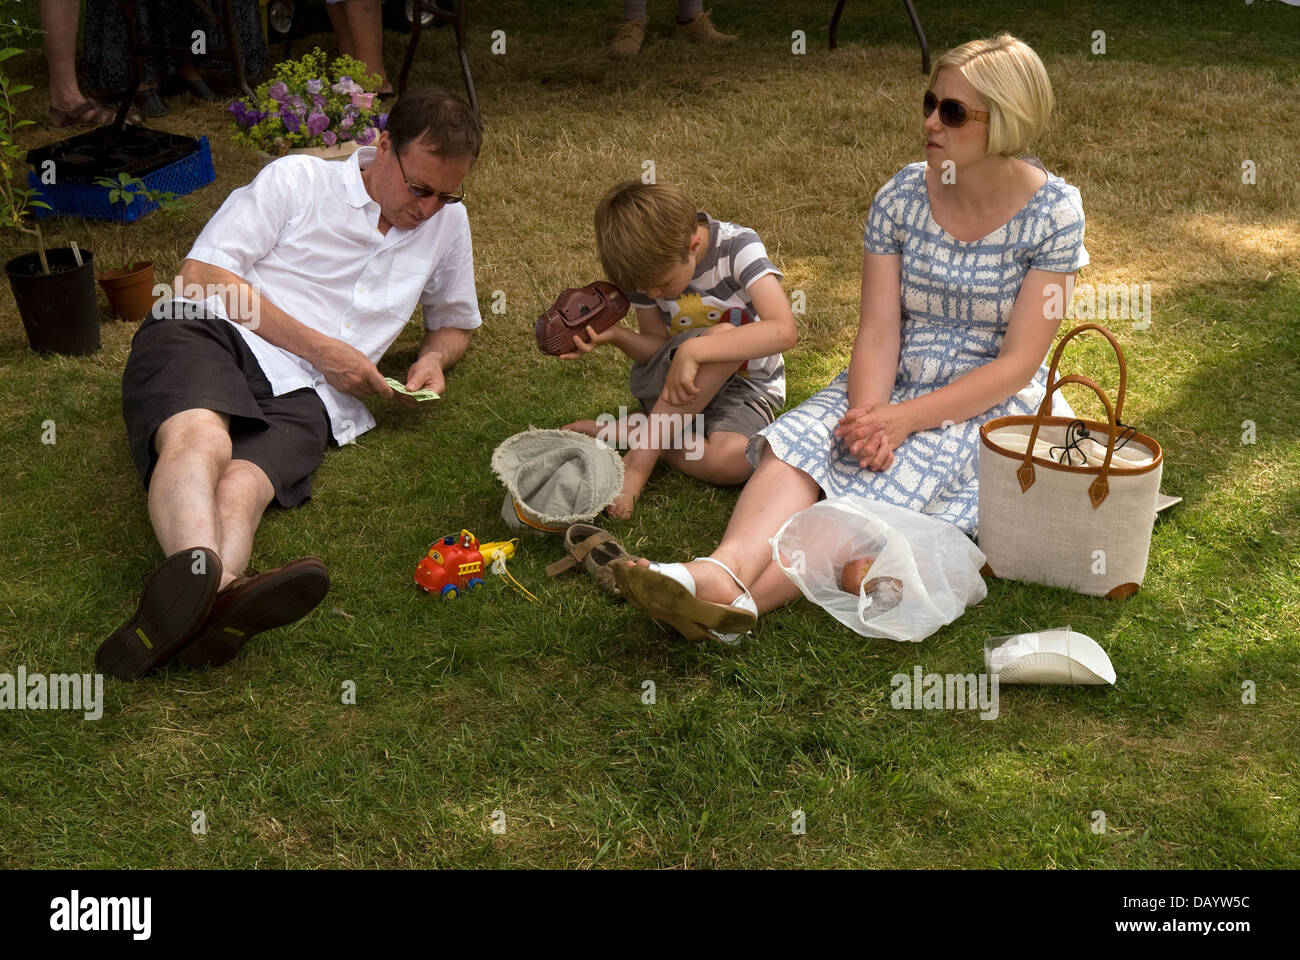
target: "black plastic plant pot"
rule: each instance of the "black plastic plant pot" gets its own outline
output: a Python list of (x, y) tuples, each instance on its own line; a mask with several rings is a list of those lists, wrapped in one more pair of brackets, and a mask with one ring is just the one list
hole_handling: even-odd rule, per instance
[(38, 252), (15, 257), (5, 264), (5, 269), (31, 348), (36, 352), (81, 356), (92, 354), (100, 349), (100, 325), (91, 251), (81, 250), (83, 262), (79, 267), (71, 248), (59, 248), (46, 251), (51, 273), (43, 275)]

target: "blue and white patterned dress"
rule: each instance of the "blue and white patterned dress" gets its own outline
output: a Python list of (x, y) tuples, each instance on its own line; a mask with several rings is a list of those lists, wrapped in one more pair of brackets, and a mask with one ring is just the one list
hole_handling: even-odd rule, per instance
[[(898, 372), (890, 402), (895, 404), (930, 393), (998, 356), (1020, 286), (1030, 268), (1061, 273), (1075, 272), (1090, 261), (1083, 244), (1084, 217), (1079, 190), (1053, 174), (1009, 222), (978, 241), (956, 241), (932, 219), (925, 177), (925, 161), (906, 166), (876, 193), (865, 228), (865, 249), (876, 254), (901, 254), (901, 328)], [(980, 424), (998, 416), (1035, 413), (1044, 396), (1047, 368), (1043, 362), (1029, 385), (1001, 404), (955, 426), (912, 433), (894, 452), (894, 464), (886, 471), (864, 470), (832, 432), (848, 408), (847, 368), (828, 386), (751, 438), (747, 453), (756, 466), (765, 440), (781, 460), (813, 476), (827, 496), (852, 495), (902, 506), (952, 522), (971, 537), (978, 531), (977, 449)], [(1071, 415), (1059, 392), (1054, 397), (1054, 414)]]

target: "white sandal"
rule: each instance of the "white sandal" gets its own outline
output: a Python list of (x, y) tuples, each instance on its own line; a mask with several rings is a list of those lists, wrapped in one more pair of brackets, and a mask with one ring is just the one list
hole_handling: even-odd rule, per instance
[(741, 634), (750, 632), (757, 619), (757, 607), (750, 591), (727, 565), (711, 557), (698, 557), (694, 562), (709, 562), (722, 568), (742, 590), (742, 594), (729, 604), (713, 603), (696, 598), (696, 582), (687, 567), (681, 563), (652, 563), (647, 567), (623, 565), (615, 568), (615, 576), (624, 595), (632, 604), (655, 619), (664, 621), (690, 639), (715, 639), (730, 644), (738, 644)]

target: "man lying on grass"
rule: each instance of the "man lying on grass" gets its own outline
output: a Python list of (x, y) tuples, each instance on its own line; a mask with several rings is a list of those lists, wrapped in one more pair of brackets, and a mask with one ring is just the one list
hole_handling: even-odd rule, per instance
[(443, 392), (443, 372), (461, 357), (480, 318), (474, 286), (471, 241), (461, 187), (481, 148), (482, 124), (464, 101), (444, 90), (409, 91), (397, 101), (375, 146), (362, 147), (345, 163), (291, 155), (269, 164), (249, 185), (233, 191), (200, 234), (182, 267), (184, 290), (198, 283), (207, 299), (162, 305), (136, 332), (123, 377), (123, 409), (132, 456), (148, 492), (150, 520), (167, 559), (146, 579), (135, 614), (103, 643), (95, 658), (101, 672), (133, 680), (175, 657), (189, 666), (218, 665), (234, 657), (252, 635), (299, 620), (317, 605), (329, 588), (328, 572), (318, 557), (303, 557), (265, 573), (243, 577), (261, 515), (272, 502), (288, 509), (305, 501), (330, 436), (343, 445), (376, 423), (359, 399), (375, 393), (412, 408), (415, 401), (393, 390), (375, 367), (420, 303), (427, 331), (405, 387)]

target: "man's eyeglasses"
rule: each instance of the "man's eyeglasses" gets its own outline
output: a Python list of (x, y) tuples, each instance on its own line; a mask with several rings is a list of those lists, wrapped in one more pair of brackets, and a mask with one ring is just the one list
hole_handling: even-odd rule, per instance
[(988, 122), (990, 117), (988, 112), (971, 110), (959, 101), (951, 99), (938, 100), (933, 92), (926, 91), (923, 102), (923, 114), (927, 119), (937, 107), (939, 111), (939, 120), (944, 126), (955, 128), (963, 126), (969, 121)]
[(395, 149), (394, 153), (400, 173), (409, 192), (414, 196), (420, 199), (425, 199), (436, 196), (442, 204), (451, 204), (463, 202), (465, 198), (465, 192), (463, 184), (459, 192), (455, 194), (436, 191), (420, 185), (412, 184), (406, 176), (401, 161), (400, 155)]

